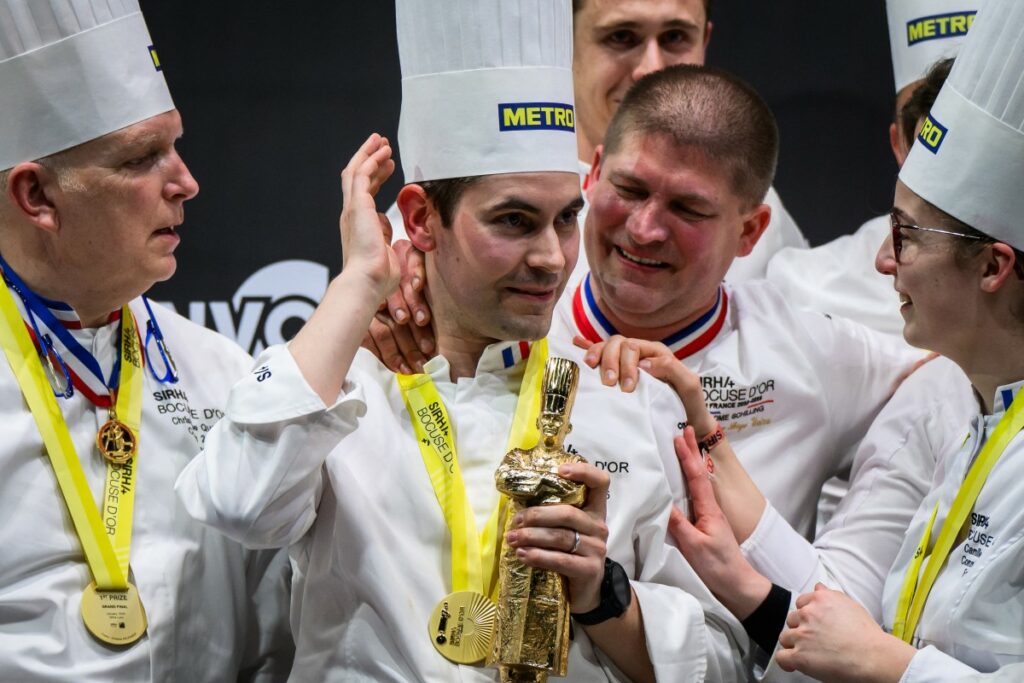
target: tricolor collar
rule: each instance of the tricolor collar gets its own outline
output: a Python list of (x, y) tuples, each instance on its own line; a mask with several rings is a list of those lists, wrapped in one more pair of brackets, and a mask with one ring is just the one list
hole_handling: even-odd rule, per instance
[[(715, 304), (696, 320), (661, 341), (681, 360), (707, 347), (722, 328), (726, 320), (728, 308), (728, 296), (724, 288), (720, 285)], [(612, 324), (599, 309), (593, 294), (589, 272), (574, 292), (572, 309), (574, 321), (581, 335), (593, 342), (599, 342), (619, 333)]]
[[(500, 372), (514, 367), (528, 358), (532, 343), (525, 341), (504, 341), (491, 344), (485, 348), (477, 364), (477, 373)], [(442, 376), (447, 375), (449, 368), (448, 361), (442, 355), (438, 355), (427, 362), (424, 366), (424, 372), (436, 377), (439, 372)]]
[[(114, 355), (115, 360), (108, 379), (96, 358), (86, 349), (75, 335), (83, 334), (81, 321), (73, 309), (66, 303), (43, 298), (29, 288), (0, 256), (0, 267), (6, 284), (10, 289), (28, 332), (37, 350), (55, 359), (58, 367), (65, 369), (75, 391), (80, 391), (91, 403), (105, 409), (111, 405), (110, 387), (116, 388), (119, 375), (119, 355)], [(119, 323), (121, 314), (120, 309), (110, 314), (104, 327)], [(71, 390), (64, 396), (71, 397)], [(116, 335), (112, 335), (112, 340), (116, 340)]]
[(1013, 383), (1001, 386), (997, 388), (992, 405), (994, 415), (998, 415), (1004, 413), (1010, 406), (1018, 394), (1024, 386), (1024, 381), (1019, 381)]

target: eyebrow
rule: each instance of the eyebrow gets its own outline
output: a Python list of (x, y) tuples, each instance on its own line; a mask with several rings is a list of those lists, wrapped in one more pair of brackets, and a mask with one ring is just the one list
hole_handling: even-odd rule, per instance
[[(608, 173), (609, 182), (625, 182), (635, 184), (646, 188), (648, 184), (639, 178), (625, 171), (618, 170), (614, 170)], [(677, 194), (673, 193), (670, 197), (672, 201), (690, 201), (695, 200), (701, 202), (710, 206), (714, 206), (714, 202), (706, 196), (698, 193), (687, 193)]]
[(517, 197), (509, 197), (494, 205), (487, 207), (486, 211), (517, 210), (532, 213), (541, 213), (539, 208)]
[[(534, 214), (541, 214), (541, 209), (520, 198), (514, 197), (509, 197), (494, 205), (486, 208), (487, 212), (511, 210), (516, 210)], [(582, 208), (584, 204), (584, 200), (582, 195), (578, 195), (571, 201), (565, 205), (561, 211), (572, 209), (578, 210)]]
[(891, 213), (895, 214), (899, 220), (903, 221), (907, 221), (909, 223), (913, 223), (916, 221), (910, 215), (901, 209), (895, 206), (892, 206)]
[[(645, 25), (635, 20), (626, 19), (617, 21), (614, 18), (607, 22), (594, 25), (594, 30), (598, 32), (606, 32), (612, 30), (630, 29), (635, 30), (642, 28)], [(661, 29), (681, 29), (691, 31), (698, 31), (699, 27), (692, 21), (676, 18), (658, 24)]]
[(582, 209), (584, 205), (584, 200), (581, 194), (577, 196), (577, 197), (563, 208), (563, 211), (568, 210), (573, 210), (578, 211)]

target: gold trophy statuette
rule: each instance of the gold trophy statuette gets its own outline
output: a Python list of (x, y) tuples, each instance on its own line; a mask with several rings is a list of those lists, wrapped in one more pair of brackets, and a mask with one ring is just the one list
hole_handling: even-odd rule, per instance
[[(569, 646), (570, 613), (566, 578), (555, 572), (528, 567), (517, 559), (515, 549), (504, 545), (500, 559), (497, 625), (487, 665), (499, 667), (502, 683), (519, 682), (544, 683), (550, 675), (561, 677), (566, 675)], [(540, 442), (530, 450), (515, 449), (507, 453), (495, 475), (497, 489), (512, 501), (514, 508), (507, 515), (506, 532), (510, 530), (511, 519), (524, 508), (539, 505), (569, 504), (580, 508), (585, 502), (588, 489), (582, 484), (565, 479), (557, 474), (559, 465), (585, 461), (582, 457), (565, 451), (562, 444), (571, 427), (569, 419), (578, 383), (579, 371), (577, 364), (567, 359), (554, 357), (547, 361), (544, 372), (540, 412), (537, 422), (540, 433)]]

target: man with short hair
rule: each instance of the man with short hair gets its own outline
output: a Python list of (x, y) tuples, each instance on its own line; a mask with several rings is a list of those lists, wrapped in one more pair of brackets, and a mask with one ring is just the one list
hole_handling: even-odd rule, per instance
[(279, 553), (249, 551), (190, 520), (174, 496), (173, 482), (224, 408), (227, 385), (245, 372), (252, 360), (229, 341), (147, 301), (143, 292), (173, 274), (184, 205), (199, 188), (174, 146), (183, 132), (137, 2), (5, 0), (0, 4), (0, 227), (0, 347), (0, 393), (6, 437), (0, 450), (0, 508), (5, 519), (0, 535), (7, 557), (0, 569), (0, 620), (3, 626), (0, 679), (7, 681), (170, 681), (285, 680), (293, 651), (287, 629), (287, 558)]
[[(755, 481), (782, 516), (804, 536), (812, 535), (820, 485), (842, 467), (844, 454), (859, 439), (893, 389), (897, 378), (921, 353), (850, 322), (795, 310), (767, 283), (722, 284), (734, 257), (749, 253), (764, 230), (770, 209), (758, 199), (773, 175), (778, 142), (773, 116), (754, 91), (733, 76), (705, 67), (675, 66), (643, 78), (626, 96), (609, 129), (606, 146), (598, 148), (587, 190), (590, 208), (583, 236), (592, 272), (561, 302), (555, 318), (593, 343), (611, 339), (620, 346), (623, 336), (664, 343), (676, 358), (701, 376), (705, 399)], [(636, 379), (619, 373), (617, 354), (605, 352), (601, 373), (606, 384)]]
[[(529, 448), (537, 373), (547, 353), (546, 333), (576, 258), (579, 236), (575, 217), (581, 206), (573, 128), (552, 118), (571, 98), (568, 1), (552, 0), (529, 10), (511, 3), (401, 0), (396, 5), (403, 77), (402, 156), (407, 181), (397, 198), (410, 239), (423, 253), (440, 353), (417, 375), (394, 375), (358, 345), (378, 306), (398, 283), (398, 259), (383, 238), (373, 196), (394, 168), (389, 142), (373, 134), (342, 173), (344, 204), (341, 221), (344, 267), (303, 329), (287, 347), (271, 347), (259, 358), (260, 368), (233, 389), (227, 414), (208, 437), (205, 450), (182, 474), (177, 488), (190, 513), (252, 547), (290, 547), (299, 566), (295, 622), (299, 625), (295, 680), (495, 681), (498, 672), (478, 667), (492, 650), (484, 639), (458, 650), (489, 627), (473, 620), (496, 596), (497, 557), (516, 558), (523, 566), (563, 574), (575, 629), (568, 655), (568, 680), (743, 680), (747, 643), (739, 624), (714, 600), (673, 546), (665, 543), (670, 502), (675, 423), (654, 425), (648, 413), (681, 412), (678, 401), (658, 383), (644, 383), (635, 397), (601, 385), (592, 372), (582, 372), (566, 451), (588, 459), (538, 476), (540, 491), (584, 483), (590, 491), (582, 508), (561, 504), (529, 507), (505, 523), (494, 474), (511, 448)], [(583, 354), (564, 336), (550, 338), (551, 353), (579, 360)], [(559, 631), (553, 623), (530, 638)], [(502, 35), (505, 41), (479, 40), (480, 36)]]

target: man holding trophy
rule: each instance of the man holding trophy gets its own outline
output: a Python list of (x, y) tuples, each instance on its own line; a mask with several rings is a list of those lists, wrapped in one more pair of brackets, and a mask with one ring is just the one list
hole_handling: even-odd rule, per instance
[[(571, 443), (565, 440), (576, 372), (569, 360), (553, 361), (544, 380), (552, 311), (577, 259), (579, 194), (571, 78), (571, 8), (568, 0), (511, 3), (494, 0), (399, 0), (396, 7), (403, 77), (403, 108), (399, 135), (406, 182), (397, 199), (410, 239), (424, 254), (440, 354), (417, 375), (395, 375), (359, 346), (379, 305), (398, 284), (399, 264), (382, 233), (374, 195), (395, 168), (389, 141), (372, 134), (343, 171), (342, 273), (333, 280), (316, 312), (290, 344), (265, 350), (252, 374), (233, 388), (225, 416), (208, 436), (204, 451), (180, 477), (176, 488), (191, 515), (251, 547), (289, 547), (296, 570), (292, 619), (298, 645), (292, 680), (456, 681), (541, 680), (550, 673), (572, 680), (744, 680), (749, 644), (741, 626), (710, 594), (673, 546), (665, 543), (671, 495), (665, 463), (674, 463), (673, 433), (648, 417), (682, 406), (665, 386), (644, 381), (632, 395), (602, 386), (595, 372), (579, 374)], [(582, 360), (583, 351), (553, 340), (551, 354)], [(615, 462), (620, 473), (611, 492), (608, 474), (590, 462)], [(572, 641), (565, 637), (570, 612), (575, 625)]]

